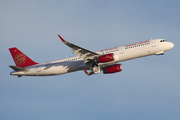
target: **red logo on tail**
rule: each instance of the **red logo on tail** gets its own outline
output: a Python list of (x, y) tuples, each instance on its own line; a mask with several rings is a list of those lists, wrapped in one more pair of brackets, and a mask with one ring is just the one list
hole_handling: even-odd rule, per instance
[(14, 47), (15, 48), (11, 48), (9, 49), (12, 56), (16, 65), (16, 66), (20, 67), (24, 67), (22, 68), (30, 66), (37, 64), (39, 63), (37, 63), (32, 60), (27, 56), (19, 50), (18, 49)]
[(18, 53), (15, 57), (14, 60), (17, 65), (23, 65), (26, 61), (26, 56), (23, 54), (22, 53)]

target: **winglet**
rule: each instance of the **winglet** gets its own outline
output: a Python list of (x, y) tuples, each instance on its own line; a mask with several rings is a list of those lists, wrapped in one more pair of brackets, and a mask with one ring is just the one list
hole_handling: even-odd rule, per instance
[(58, 35), (62, 42), (67, 42), (59, 35)]
[(85, 75), (89, 75), (89, 74), (85, 69), (84, 72), (87, 74)]

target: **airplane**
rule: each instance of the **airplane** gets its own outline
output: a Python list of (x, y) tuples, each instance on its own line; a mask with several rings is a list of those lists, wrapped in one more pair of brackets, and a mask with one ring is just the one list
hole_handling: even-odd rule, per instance
[[(173, 48), (174, 44), (163, 39), (153, 39), (128, 45), (111, 48), (95, 52), (85, 49), (69, 42), (64, 39), (59, 35), (58, 35), (62, 42), (69, 47), (70, 47), (73, 52), (74, 53), (78, 55), (79, 56), (75, 56), (48, 62), (43, 63), (39, 63), (35, 62), (15, 47), (11, 48), (9, 48), (9, 50), (13, 58), (16, 65), (14, 65), (8, 66), (14, 70), (14, 71), (10, 73), (10, 75), (14, 75), (19, 77), (26, 76), (46, 76), (59, 75), (73, 72), (82, 70), (83, 71), (89, 76), (91, 75), (100, 73), (100, 71), (103, 71), (103, 74), (110, 74), (120, 72), (122, 71), (122, 65), (118, 63), (120, 62), (133, 59), (152, 55), (163, 55), (165, 51), (167, 51)], [(88, 70), (92, 70), (90, 72), (86, 71)]]

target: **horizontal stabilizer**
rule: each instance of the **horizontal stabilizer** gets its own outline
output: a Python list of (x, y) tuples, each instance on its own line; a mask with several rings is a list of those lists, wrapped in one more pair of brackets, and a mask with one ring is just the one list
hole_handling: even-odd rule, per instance
[(12, 65), (10, 66), (8, 66), (17, 72), (18, 71), (26, 71), (28, 69), (24, 69), (24, 68)]

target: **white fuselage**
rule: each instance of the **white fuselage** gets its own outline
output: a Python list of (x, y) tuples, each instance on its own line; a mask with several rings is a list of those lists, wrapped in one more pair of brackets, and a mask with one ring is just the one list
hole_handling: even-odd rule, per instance
[[(151, 55), (164, 53), (166, 51), (172, 48), (174, 45), (173, 43), (165, 41), (166, 42), (161, 42), (162, 39), (152, 39), (154, 40), (150, 40), (138, 43), (112, 48), (99, 51), (95, 52), (101, 55), (110, 53), (114, 53), (115, 57), (115, 60), (111, 62), (101, 63), (97, 64), (101, 67), (104, 67), (112, 65), (117, 63), (120, 62), (136, 58), (143, 57)], [(81, 70), (90, 70), (92, 66), (92, 64), (87, 65), (87, 64), (84, 63), (84, 59), (80, 59), (79, 56), (73, 56), (75, 57), (71, 57), (49, 62), (39, 64), (24, 68), (28, 70), (24, 71), (15, 72), (17, 71), (11, 72), (11, 75), (32, 76), (41, 76), (58, 75), (73, 72)]]

